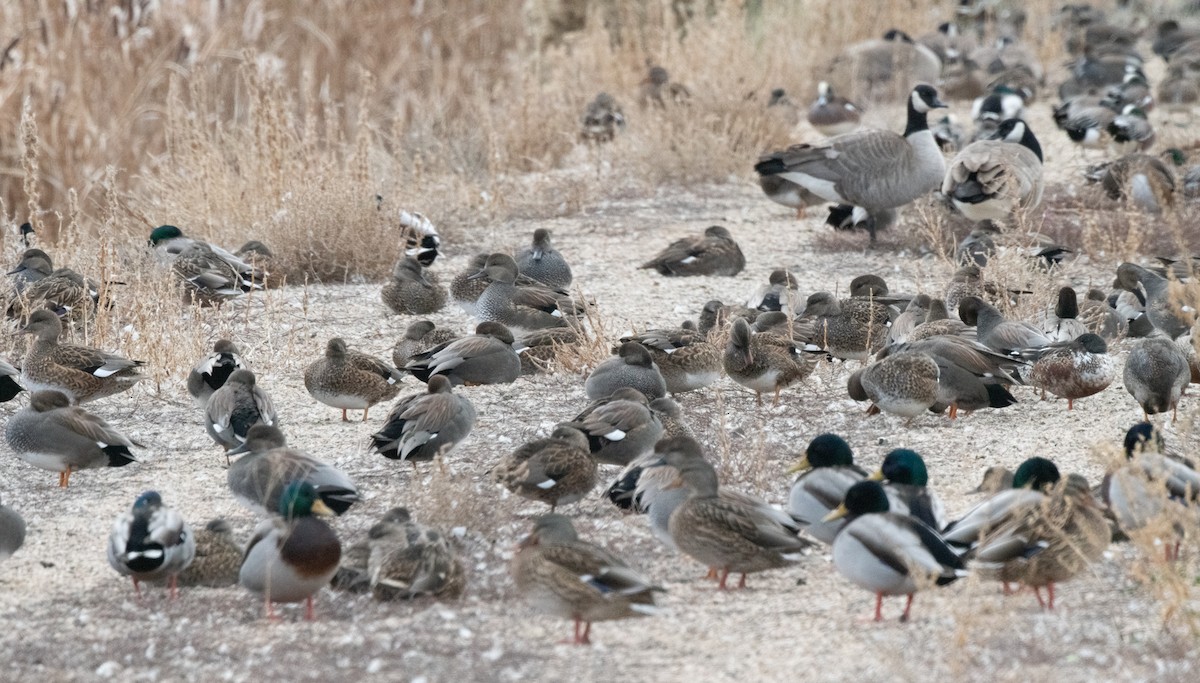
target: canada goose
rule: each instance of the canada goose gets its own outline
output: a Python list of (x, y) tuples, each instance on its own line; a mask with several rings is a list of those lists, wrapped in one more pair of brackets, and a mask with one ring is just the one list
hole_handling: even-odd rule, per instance
[(1111, 137), (1109, 148), (1112, 153), (1117, 155), (1145, 151), (1152, 147), (1157, 138), (1144, 110), (1132, 105), (1126, 105), (1121, 114), (1116, 116), (1106, 129)]
[(1007, 119), (998, 127), (994, 140), (980, 140), (969, 145), (953, 158), (942, 183), (941, 190), (964, 216), (974, 221), (1010, 219), (1019, 211), (1033, 210), (1040, 202), (1044, 190), (1041, 146), (1026, 123), (1020, 119)]
[(893, 29), (888, 31), (882, 38), (864, 41), (849, 46), (833, 59), (827, 68), (828, 80), (849, 97), (870, 102), (893, 99), (920, 83), (936, 83), (941, 74), (942, 63), (936, 54), (926, 46), (915, 43), (905, 32)]
[(827, 82), (822, 81), (818, 85), (818, 96), (808, 111), (807, 120), (819, 132), (827, 137), (832, 137), (849, 133), (858, 129), (861, 124), (861, 109), (851, 101), (834, 93)]
[(757, 164), (754, 169), (761, 175), (779, 175), (832, 202), (862, 207), (869, 213), (868, 232), (875, 243), (876, 212), (900, 207), (934, 189), (945, 172), (945, 162), (927, 125), (927, 114), (931, 109), (945, 107), (932, 86), (920, 85), (913, 90), (909, 98), (907, 125), (903, 136), (887, 131), (869, 130), (833, 138), (820, 145), (803, 145), (784, 155)]

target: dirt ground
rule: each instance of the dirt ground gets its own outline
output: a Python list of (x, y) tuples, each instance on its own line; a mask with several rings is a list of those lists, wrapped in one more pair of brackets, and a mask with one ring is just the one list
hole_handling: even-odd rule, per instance
[[(291, 444), (344, 468), (359, 485), (365, 500), (333, 524), (344, 543), (354, 542), (389, 506), (406, 504), (418, 519), (450, 530), (469, 568), (469, 592), (458, 602), (377, 603), (370, 598), (322, 590), (315, 624), (303, 621), (301, 608), (284, 608), (281, 624), (262, 620), (260, 601), (240, 587), (186, 589), (174, 603), (152, 586), (143, 602), (107, 564), (104, 549), (111, 522), (143, 490), (155, 488), (197, 528), (216, 515), (228, 518), (244, 543), (257, 521), (226, 490), (224, 463), (183, 387), (184, 367), (159, 388), (146, 384), (88, 407), (146, 445), (137, 465), (76, 473), (68, 490), (58, 489), (55, 474), (35, 469), (0, 447), (0, 495), (29, 522), (27, 544), (0, 567), (0, 644), (6, 680), (528, 680), (1033, 680), (1191, 680), (1197, 665), (1194, 637), (1179, 618), (1168, 620), (1151, 582), (1134, 580), (1144, 568), (1132, 546), (1112, 546), (1103, 560), (1059, 589), (1059, 610), (1043, 613), (1030, 593), (1004, 598), (997, 585), (972, 578), (917, 595), (911, 623), (898, 623), (902, 600), (888, 600), (883, 624), (868, 622), (874, 597), (835, 574), (827, 552), (814, 552), (793, 568), (751, 576), (747, 591), (716, 592), (698, 563), (665, 550), (650, 535), (645, 518), (623, 514), (596, 493), (568, 508), (582, 536), (625, 557), (666, 588), (661, 616), (595, 625), (590, 649), (556, 643), (570, 633), (569, 622), (535, 613), (516, 594), (506, 568), (515, 544), (544, 507), (510, 496), (486, 476), (493, 463), (524, 441), (547, 433), (586, 404), (580, 374), (524, 376), (512, 385), (463, 389), (480, 413), (473, 435), (446, 461), (446, 471), (412, 469), (367, 452), (367, 436), (381, 426), (387, 408), (377, 407), (367, 422), (341, 423), (338, 411), (316, 403), (303, 389), (302, 371), (335, 335), (385, 358), (411, 318), (386, 315), (375, 284), (287, 288), (267, 306), (258, 297), (181, 323), (210, 338), (231, 329), (275, 402)], [(538, 227), (548, 227), (573, 265), (578, 287), (596, 301), (608, 334), (693, 319), (707, 299), (743, 300), (779, 265), (799, 274), (802, 292), (845, 287), (859, 273), (878, 273), (898, 292), (940, 292), (952, 267), (940, 257), (887, 245), (864, 253), (865, 235), (846, 238), (844, 250), (830, 251), (820, 209), (803, 222), (766, 200), (747, 178), (721, 186), (660, 190), (650, 197), (598, 203), (564, 219), (517, 220), (470, 230), (434, 268), (445, 284), (476, 250), (516, 248)], [(979, 500), (970, 493), (986, 465), (1013, 466), (1036, 454), (1098, 482), (1105, 464), (1092, 445), (1116, 442), (1142, 413), (1118, 381), (1068, 412), (1064, 401), (1038, 401), (1033, 389), (1016, 390), (1020, 404), (959, 419), (870, 417), (845, 395), (846, 366), (826, 364), (775, 407), (756, 407), (753, 396), (726, 378), (710, 389), (679, 396), (689, 423), (718, 465), (724, 485), (754, 491), (776, 502), (785, 502), (790, 481), (785, 471), (810, 438), (827, 430), (845, 435), (864, 467), (874, 467), (888, 450), (905, 445), (922, 453), (952, 518)], [(665, 279), (636, 266), (670, 241), (713, 224), (727, 225), (746, 253), (747, 269), (735, 278)], [(1051, 276), (1029, 273), (1046, 292), (1059, 282), (1082, 287), (1108, 277), (1114, 264), (1084, 257)], [(1189, 451), (1196, 441), (1184, 435), (1193, 410), (1187, 399), (1178, 425), (1165, 424), (1171, 444)], [(452, 304), (431, 319), (464, 331), (474, 324)], [(1066, 159), (1060, 132), (1041, 126), (1043, 144)], [(1194, 549), (1177, 571), (1196, 576)], [(5, 416), (25, 404), (25, 397), (0, 407)], [(1194, 619), (1196, 600), (1181, 600), (1182, 611)], [(410, 379), (405, 394), (424, 388)]]

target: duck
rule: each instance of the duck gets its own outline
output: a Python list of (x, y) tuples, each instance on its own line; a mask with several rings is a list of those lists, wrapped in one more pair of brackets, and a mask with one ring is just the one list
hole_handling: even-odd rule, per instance
[(269, 396), (257, 383), (255, 374), (246, 368), (234, 371), (223, 386), (212, 394), (204, 408), (206, 431), (218, 446), (228, 451), (244, 443), (249, 429), (257, 424), (274, 425), (277, 420), (275, 408)]
[(591, 455), (599, 464), (611, 464), (625, 467), (642, 455), (651, 451), (664, 432), (662, 423), (650, 409), (649, 402), (643, 393), (630, 387), (621, 387), (609, 396), (592, 402), (572, 420), (564, 424), (586, 434)]
[[(759, 186), (767, 198), (776, 203), (795, 210), (797, 220), (806, 218), (807, 207), (825, 203), (824, 199), (795, 183), (779, 175), (759, 175)], [(769, 163), (780, 160), (798, 152), (801, 145), (792, 145), (785, 149), (772, 151), (765, 153), (759, 157), (758, 163)]]
[(926, 320), (932, 299), (928, 294), (921, 293), (914, 297), (892, 323), (888, 329), (885, 346), (890, 346), (905, 343), (910, 333), (920, 324)]
[(242, 356), (239, 347), (233, 342), (227, 339), (218, 339), (213, 346), (213, 351), (200, 360), (189, 373), (186, 386), (189, 394), (202, 409), (213, 393), (224, 385), (232, 373), (239, 369), (252, 369)]
[(849, 100), (836, 94), (827, 82), (821, 80), (818, 84), (818, 96), (807, 112), (807, 120), (818, 132), (827, 137), (833, 137), (854, 132), (861, 126), (862, 109)]
[(682, 83), (672, 80), (667, 69), (659, 65), (653, 64), (648, 58), (647, 63), (648, 70), (646, 78), (642, 80), (639, 86), (639, 102), (642, 107), (651, 106), (663, 108), (669, 105), (686, 105), (691, 96), (689, 89)]
[(867, 478), (867, 473), (855, 464), (851, 447), (841, 436), (829, 432), (815, 437), (810, 441), (798, 463), (788, 470), (789, 474), (800, 473), (791, 487), (786, 510), (807, 534), (826, 544), (831, 544), (845, 521), (824, 522), (823, 519), (840, 505), (850, 487)]
[(1079, 308), (1078, 320), (1083, 323), (1087, 331), (1098, 335), (1110, 342), (1125, 332), (1127, 325), (1114, 308), (1108, 304), (1106, 293), (1100, 289), (1092, 288), (1087, 292), (1083, 301)]
[(585, 391), (589, 399), (596, 400), (609, 396), (618, 389), (624, 387), (631, 387), (646, 395), (648, 400), (666, 396), (667, 389), (663, 376), (646, 347), (635, 341), (622, 342), (617, 351), (617, 356), (601, 362), (589, 375), (585, 383)]
[(511, 564), (510, 571), (517, 589), (537, 610), (574, 621), (574, 645), (590, 645), (590, 629), (593, 622), (655, 615), (654, 594), (663, 591), (631, 567), (623, 560), (604, 549), (580, 539), (570, 519), (560, 514), (548, 514), (537, 518), (530, 534), (520, 542)]
[(40, 310), (32, 313), (27, 324), (22, 331), (35, 337), (22, 363), (20, 379), (22, 386), (31, 391), (50, 390), (62, 392), (74, 403), (83, 403), (126, 391), (143, 378), (137, 370), (145, 363), (89, 347), (59, 343), (63, 328), (58, 316), (49, 311)]
[[(1045, 609), (1054, 610), (1055, 585), (1071, 578), (1100, 558), (1111, 541), (1111, 529), (1101, 506), (1094, 498), (1087, 480), (1078, 474), (1070, 474), (1055, 486), (1046, 499), (1020, 518), (1014, 518), (983, 536), (974, 552), (972, 566), (983, 575), (1032, 587), (1040, 605)], [(1040, 588), (1047, 588), (1048, 600), (1043, 600)]]
[(266, 244), (259, 240), (247, 240), (232, 254), (248, 266), (255, 281), (267, 287), (276, 288), (284, 285), (287, 277), (281, 273), (271, 273), (277, 262), (274, 253)]
[(52, 258), (43, 250), (36, 248), (29, 248), (23, 252), (16, 268), (5, 274), (12, 277), (14, 291), (18, 294), (22, 294), (29, 286), (47, 277), (54, 271)]
[(155, 491), (145, 491), (135, 501), (131, 510), (118, 516), (110, 533), (107, 551), (108, 562), (120, 575), (131, 577), (137, 597), (141, 599), (140, 582), (167, 578), (171, 600), (177, 597), (177, 576), (192, 563), (196, 550), (193, 532), (180, 513), (164, 504), (161, 495)]
[(0, 403), (7, 402), (16, 397), (24, 388), (19, 383), (21, 371), (3, 359), (0, 359)]
[(907, 602), (899, 621), (905, 622), (909, 619), (915, 591), (930, 584), (946, 585), (968, 574), (964, 563), (935, 531), (917, 518), (890, 511), (888, 495), (878, 481), (861, 481), (850, 487), (842, 504), (823, 519), (828, 522), (847, 517), (848, 521), (838, 532), (832, 544), (833, 563), (836, 570), (852, 582), (873, 592), (876, 597), (874, 621), (882, 621), (882, 603), (884, 595), (907, 595)]
[(1002, 121), (993, 139), (976, 141), (961, 150), (951, 161), (941, 185), (941, 191), (961, 214), (976, 222), (985, 220), (1006, 221), (1033, 210), (1040, 204), (1044, 189), (1042, 149), (1032, 131), (1024, 120), (1015, 118)]
[(745, 588), (747, 574), (786, 567), (796, 561), (798, 553), (812, 546), (812, 542), (800, 538), (777, 519), (757, 506), (720, 497), (718, 478), (711, 464), (705, 461), (700, 443), (685, 436), (662, 441), (654, 447), (660, 464), (674, 467), (691, 494), (670, 515), (668, 529), (675, 546), (682, 552), (712, 569), (716, 569), (719, 577), (718, 590), (726, 590), (729, 573), (741, 573), (738, 588)]
[(119, 432), (102, 419), (89, 413), (81, 407), (71, 405), (67, 396), (61, 392), (49, 390), (39, 390), (31, 392), (29, 405), (12, 415), (5, 424), (5, 440), (17, 456), (34, 466), (59, 473), (59, 487), (67, 488), (72, 471), (104, 467), (121, 467), (137, 461), (129, 449), (142, 445)]
[(1019, 361), (995, 353), (979, 344), (963, 337), (943, 336), (924, 337), (917, 341), (887, 347), (878, 354), (881, 359), (898, 352), (909, 352), (927, 355), (937, 364), (939, 372), (937, 397), (930, 411), (940, 414), (949, 410), (949, 419), (956, 419), (960, 411), (971, 412), (985, 408), (1005, 408), (1018, 402), (1004, 386), (1021, 383), (1017, 371)]
[(1111, 153), (1118, 156), (1138, 152), (1143, 152), (1151, 148), (1156, 140), (1155, 132), (1148, 119), (1146, 112), (1134, 104), (1128, 104), (1123, 107), (1120, 114), (1116, 115), (1108, 125), (1106, 129), (1110, 137), (1109, 148)]
[(714, 299), (706, 302), (702, 308), (697, 320), (697, 330), (703, 335), (710, 336), (714, 330), (723, 331), (728, 327), (738, 318), (744, 318), (751, 324), (755, 321), (760, 312), (756, 309), (752, 309), (740, 304), (732, 304), (726, 305), (722, 301)]
[(493, 253), (487, 257), (485, 267), (470, 278), (486, 278), (489, 284), (474, 304), (475, 315), (481, 320), (501, 323), (510, 329), (514, 335), (524, 334), (548, 328), (566, 327), (579, 309), (575, 302), (544, 286), (521, 286), (517, 284), (519, 273), (515, 260), (507, 254)]
[[(492, 255), (488, 253), (478, 253), (468, 263), (465, 269), (456, 274), (450, 283), (450, 294), (452, 298), (468, 316), (477, 317), (477, 303), (490, 284), (485, 271)], [(534, 298), (535, 305), (544, 305), (543, 298), (548, 296), (565, 305), (570, 296), (566, 291), (550, 289), (543, 284), (520, 273), (517, 268), (518, 273), (513, 283), (515, 287), (535, 290), (535, 294), (520, 294), (515, 296), (528, 296)], [(497, 256), (494, 265), (507, 264), (501, 257)], [(514, 259), (511, 267), (517, 267)]]
[(778, 175), (835, 204), (848, 204), (865, 209), (870, 216), (867, 228), (873, 244), (876, 236), (875, 213), (885, 209), (894, 209), (907, 204), (936, 188), (945, 174), (945, 161), (928, 127), (926, 114), (932, 109), (945, 107), (932, 86), (920, 85), (913, 89), (908, 99), (908, 123), (903, 136), (880, 130), (862, 131), (832, 138), (821, 144), (803, 146), (780, 158), (759, 162), (754, 169), (761, 175)]
[(252, 291), (262, 288), (248, 272), (242, 271), (228, 259), (219, 254), (207, 243), (195, 241), (183, 248), (174, 259), (171, 267), (173, 272), (182, 284), (182, 295), (185, 305), (218, 306), (229, 300), (240, 297)]
[(937, 298), (931, 298), (924, 322), (920, 323), (909, 332), (905, 343), (916, 343), (932, 337), (957, 337), (972, 341), (977, 340), (977, 331), (973, 326), (969, 326), (958, 317), (950, 318), (945, 300)]
[(416, 523), (406, 507), (392, 507), (368, 532), (366, 573), (373, 596), (378, 600), (385, 601), (429, 596), (441, 599), (457, 599), (464, 591), (467, 581), (464, 566), (445, 534), (435, 529)]
[(652, 269), (664, 276), (735, 276), (745, 268), (745, 258), (740, 248), (726, 227), (715, 225), (705, 229), (703, 236), (682, 238), (673, 242), (654, 257), (640, 266), (641, 269)]
[(912, 419), (930, 409), (938, 400), (940, 370), (938, 364), (927, 354), (908, 351), (903, 351), (891, 354), (850, 375), (847, 384), (849, 396), (856, 401), (873, 401), (868, 414), (884, 411)]
[(418, 320), (409, 324), (403, 337), (397, 341), (394, 347), (392, 356), (395, 367), (404, 368), (410, 358), (419, 353), (437, 346), (448, 344), (461, 336), (450, 329), (436, 326), (431, 320)]
[(765, 286), (759, 287), (746, 303), (746, 307), (763, 312), (780, 311), (785, 313), (788, 317), (793, 317), (803, 306), (798, 297), (799, 284), (796, 276), (785, 268), (776, 268), (768, 275), (768, 281)]
[(207, 248), (202, 253), (210, 252), (230, 266), (243, 281), (261, 282), (264, 275), (252, 266), (228, 251), (214, 244), (187, 237), (179, 227), (171, 225), (162, 225), (153, 229), (149, 237), (149, 244), (154, 250), (161, 263), (168, 266), (173, 265), (184, 252), (191, 246), (198, 243)]
[(415, 470), (417, 461), (429, 461), (438, 456), (446, 457), (469, 435), (475, 424), (477, 414), (475, 408), (467, 398), (453, 393), (451, 380), (442, 375), (434, 375), (429, 380), (426, 393), (401, 397), (392, 408), (382, 429), (370, 437), (374, 450), (385, 457), (394, 460), (408, 460)]
[(194, 534), (195, 553), (193, 561), (177, 575), (177, 585), (184, 586), (224, 587), (236, 585), (244, 550), (234, 537), (232, 526), (224, 518), (215, 518)]
[[(1051, 460), (1037, 456), (1026, 459), (1008, 478), (1009, 483), (969, 510), (962, 517), (947, 524), (942, 530), (942, 536), (959, 554), (969, 556), (980, 539), (982, 535), (1024, 515), (1029, 510), (1036, 507), (1045, 500), (1046, 493), (1061, 479), (1060, 471)], [(1004, 480), (1006, 471), (1002, 467), (999, 471), (999, 477)]]
[(426, 315), (440, 311), (445, 304), (447, 293), (415, 258), (404, 256), (394, 264), (391, 277), (380, 291), (380, 299), (388, 309), (397, 314)]
[(1131, 153), (1112, 161), (1091, 166), (1086, 169), (1085, 178), (1090, 182), (1099, 182), (1108, 198), (1114, 201), (1123, 202), (1132, 208), (1145, 213), (1158, 214), (1174, 206), (1176, 202), (1177, 182), (1171, 167), (1161, 158), (1143, 153)]
[(333, 530), (317, 516), (333, 516), (332, 512), (322, 501), (311, 484), (300, 481), (286, 483), (279, 502), (278, 515), (261, 523), (247, 546), (239, 572), (239, 584), (264, 598), (266, 617), (274, 619), (273, 603), (306, 602), (306, 620), (314, 620), (313, 596), (332, 579), (338, 568), (341, 557), (341, 544)]
[(998, 353), (1016, 358), (1028, 355), (1051, 344), (1051, 340), (1035, 327), (1022, 321), (1009, 321), (992, 305), (975, 296), (969, 296), (961, 300), (959, 307), (960, 318), (967, 324), (976, 326), (978, 341)]
[[(879, 468), (867, 478), (871, 480), (882, 482), (888, 493), (893, 511), (907, 514), (918, 519), (934, 530), (941, 530), (946, 523), (943, 503), (940, 498), (928, 485), (928, 472), (923, 458), (916, 452), (910, 449), (901, 448), (893, 450), (886, 454)], [(894, 503), (903, 503), (902, 507)]]
[(974, 296), (983, 300), (993, 300), (999, 293), (998, 289), (994, 283), (985, 280), (982, 269), (973, 263), (958, 268), (952, 276), (944, 291), (943, 298), (945, 309), (957, 316), (959, 312), (961, 302), (968, 297)]
[(525, 375), (549, 372), (565, 353), (569, 357), (578, 352), (578, 348), (588, 339), (573, 327), (562, 327), (560, 328), (550, 328), (528, 333), (515, 340), (513, 346), (517, 353), (521, 363), (521, 374)]
[(791, 339), (768, 333), (752, 333), (749, 323), (742, 317), (734, 321), (722, 360), (723, 369), (731, 379), (755, 392), (757, 405), (762, 405), (762, 393), (774, 392), (774, 405), (778, 405), (781, 391), (808, 378), (816, 364), (802, 357)]
[[(1170, 534), (1164, 539), (1167, 562), (1177, 558), (1182, 533), (1179, 516), (1200, 494), (1200, 475), (1191, 465), (1164, 453), (1162, 434), (1147, 422), (1134, 424), (1127, 432), (1124, 441), (1124, 461), (1107, 472), (1101, 486), (1102, 499), (1121, 532), (1129, 536), (1147, 530), (1156, 535), (1165, 530), (1165, 526), (1157, 522), (1162, 519), (1174, 520)], [(1180, 504), (1177, 508), (1170, 501)]]
[(555, 512), (557, 506), (578, 502), (596, 486), (598, 466), (589, 449), (588, 437), (578, 429), (565, 425), (558, 425), (548, 438), (538, 439), (524, 444), (499, 462), (492, 470), (492, 476), (511, 492), (528, 499), (545, 503)]
[(573, 278), (571, 268), (561, 253), (553, 246), (551, 230), (540, 228), (534, 231), (531, 245), (519, 251), (516, 255), (515, 259), (519, 272), (553, 289), (566, 289), (571, 285)]
[(1115, 286), (1132, 293), (1145, 308), (1146, 315), (1155, 328), (1171, 339), (1175, 339), (1190, 331), (1195, 321), (1196, 315), (1190, 306), (1179, 306), (1173, 300), (1168, 279), (1141, 266), (1131, 263), (1123, 263), (1118, 266)]
[[(440, 254), (441, 239), (436, 227), (423, 213), (400, 209), (397, 216), (397, 225), (399, 229), (404, 255), (415, 260), (422, 266), (426, 268), (431, 267)], [(382, 209), (382, 198), (377, 195), (377, 200)]]
[(100, 289), (99, 284), (82, 276), (70, 268), (59, 268), (23, 288), (19, 297), (10, 307), (8, 311), (9, 316), (26, 320), (32, 311), (42, 309), (51, 311), (61, 318), (77, 322), (92, 318), (97, 310), (100, 299)]
[(303, 481), (311, 485), (322, 502), (337, 515), (343, 514), (361, 500), (357, 488), (344, 472), (312, 456), (289, 447), (283, 432), (273, 425), (257, 424), (248, 429), (245, 441), (229, 451), (230, 455), (242, 455), (227, 469), (227, 482), (235, 498), (253, 509), (269, 514), (277, 509), (286, 482)]
[(1055, 342), (1068, 342), (1076, 339), (1081, 335), (1092, 331), (1084, 322), (1079, 319), (1080, 311), (1077, 295), (1073, 287), (1065, 286), (1060, 288), (1053, 311), (1047, 313), (1042, 319), (1040, 329), (1048, 338)]
[(1036, 358), (1029, 372), (1029, 384), (1059, 397), (1068, 398), (1068, 410), (1073, 410), (1073, 401), (1099, 393), (1110, 385), (1115, 375), (1115, 362), (1109, 354), (1106, 342), (1099, 336), (1088, 332), (1069, 342), (1055, 342), (1036, 351)]
[(1191, 372), (1186, 355), (1174, 343), (1160, 336), (1136, 340), (1130, 349), (1123, 372), (1123, 381), (1126, 389), (1142, 408), (1148, 422), (1150, 415), (1172, 411), (1172, 422), (1175, 422), (1178, 402), (1191, 379)]
[(629, 334), (620, 338), (621, 343), (637, 343), (645, 348), (654, 366), (658, 368), (666, 392), (676, 394), (699, 390), (716, 382), (722, 375), (722, 350), (705, 335), (701, 334), (693, 322), (685, 321), (681, 328), (649, 330), (640, 334)]
[(891, 324), (888, 307), (871, 297), (853, 297), (840, 301), (829, 292), (816, 292), (809, 296), (805, 305), (804, 318), (814, 320), (815, 326), (811, 340), (836, 358), (865, 362), (869, 355), (879, 350), (886, 342)]
[(611, 141), (616, 137), (617, 133), (624, 130), (626, 122), (622, 109), (613, 96), (606, 92), (600, 92), (586, 107), (582, 119), (581, 139), (586, 142), (602, 143)]
[(486, 321), (478, 324), (473, 334), (434, 347), (411, 356), (403, 368), (422, 381), (427, 383), (434, 376), (445, 376), (454, 386), (467, 385), (506, 384), (514, 382), (521, 375), (521, 361), (513, 345), (515, 341), (511, 330), (502, 323)]
[(6, 506), (0, 500), (0, 563), (12, 556), (23, 545), (26, 535), (26, 523), (22, 516), (10, 507)]
[(304, 385), (309, 394), (320, 402), (342, 410), (342, 420), (348, 422), (347, 409), (362, 409), (364, 423), (368, 417), (370, 407), (380, 402), (392, 399), (399, 393), (403, 372), (372, 355), (349, 349), (343, 339), (335, 337), (327, 342), (325, 355), (307, 366), (304, 373)]

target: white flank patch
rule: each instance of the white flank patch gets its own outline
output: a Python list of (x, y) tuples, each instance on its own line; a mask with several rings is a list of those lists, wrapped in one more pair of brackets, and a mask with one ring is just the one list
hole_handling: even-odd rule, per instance
[(621, 440), (626, 436), (625, 432), (619, 429), (615, 429), (610, 432), (603, 435), (603, 437), (611, 441), (617, 441)]

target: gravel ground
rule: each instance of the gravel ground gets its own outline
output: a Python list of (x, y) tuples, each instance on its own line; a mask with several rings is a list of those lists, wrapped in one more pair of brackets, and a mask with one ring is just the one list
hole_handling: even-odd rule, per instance
[[(995, 584), (970, 579), (917, 596), (911, 623), (899, 624), (900, 599), (887, 601), (885, 623), (870, 623), (873, 597), (834, 573), (827, 553), (815, 552), (793, 568), (752, 576), (747, 591), (715, 592), (697, 562), (667, 552), (652, 538), (642, 517), (624, 515), (596, 494), (567, 509), (583, 536), (622, 555), (665, 587), (660, 617), (597, 624), (590, 649), (556, 644), (571, 631), (569, 622), (537, 614), (520, 601), (506, 572), (514, 546), (543, 508), (507, 494), (487, 478), (491, 464), (524, 441), (544, 434), (585, 404), (582, 377), (566, 373), (525, 377), (510, 386), (464, 388), (480, 413), (476, 430), (441, 470), (409, 468), (366, 452), (366, 437), (381, 426), (387, 410), (377, 407), (368, 423), (341, 423), (339, 411), (318, 404), (303, 390), (302, 371), (334, 334), (384, 358), (411, 319), (385, 315), (375, 284), (287, 289), (270, 308), (255, 299), (186, 323), (211, 339), (232, 328), (278, 408), (291, 444), (343, 467), (361, 487), (366, 500), (333, 524), (345, 544), (358, 539), (387, 508), (406, 503), (417, 519), (452, 529), (469, 568), (470, 588), (460, 602), (375, 603), (368, 597), (321, 591), (315, 624), (303, 621), (301, 608), (284, 608), (280, 624), (261, 619), (261, 602), (240, 587), (186, 589), (174, 603), (153, 586), (142, 602), (107, 564), (104, 549), (111, 522), (143, 489), (156, 488), (197, 527), (216, 515), (228, 518), (244, 543), (257, 521), (226, 490), (224, 464), (179, 380), (96, 402), (88, 407), (148, 446), (137, 465), (76, 473), (68, 490), (57, 489), (55, 476), (0, 452), (0, 493), (30, 524), (26, 545), (0, 568), (0, 657), (8, 662), (5, 680), (483, 680), (978, 680), (1183, 680), (1195, 677), (1194, 639), (1178, 620), (1164, 622), (1165, 603), (1134, 577), (1144, 565), (1130, 546), (1113, 546), (1103, 560), (1059, 590), (1060, 609), (1043, 613), (1029, 593), (1005, 598)], [(856, 237), (841, 251), (829, 251), (817, 214), (803, 222), (764, 200), (752, 183), (660, 191), (649, 198), (597, 203), (568, 218), (511, 221), (472, 232), (435, 267), (446, 283), (476, 249), (519, 247), (535, 227), (549, 227), (574, 267), (578, 286), (597, 302), (607, 332), (672, 324), (696, 315), (707, 299), (744, 299), (779, 265), (794, 269), (805, 292), (846, 286), (856, 274), (883, 274), (896, 291), (940, 291), (952, 267), (937, 257), (887, 246), (863, 253)], [(849, 367), (827, 364), (774, 407), (756, 408), (753, 396), (728, 380), (679, 398), (692, 427), (718, 463), (725, 483), (783, 502), (790, 482), (784, 472), (811, 437), (830, 430), (847, 436), (863, 466), (874, 467), (888, 450), (905, 445), (921, 452), (952, 517), (978, 500), (968, 492), (988, 464), (1014, 466), (1030, 455), (1052, 456), (1062, 468), (1099, 480), (1105, 464), (1092, 445), (1116, 442), (1141, 412), (1119, 383), (1068, 412), (1064, 401), (1039, 401), (1033, 390), (1018, 389), (1019, 405), (958, 419), (869, 417), (844, 392)], [(669, 280), (636, 266), (668, 241), (716, 223), (728, 226), (744, 249), (749, 267), (737, 277)], [(1098, 283), (1113, 266), (1078, 258), (1052, 277), (1028, 272), (1044, 291), (1057, 282)], [(1167, 423), (1169, 441), (1190, 450), (1188, 401), (1177, 429)], [(432, 318), (465, 331), (474, 324), (453, 307)], [(1194, 552), (1179, 570), (1196, 576)], [(1198, 605), (1192, 596), (1180, 604), (1191, 615)], [(8, 415), (26, 398), (0, 407)], [(409, 380), (405, 394), (423, 388)]]

